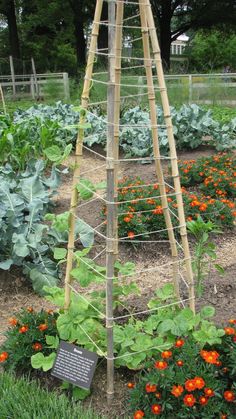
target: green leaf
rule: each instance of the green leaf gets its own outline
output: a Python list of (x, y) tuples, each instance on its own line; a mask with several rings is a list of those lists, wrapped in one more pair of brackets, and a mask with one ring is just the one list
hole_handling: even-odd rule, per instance
[(87, 398), (90, 394), (90, 390), (85, 389), (78, 387), (73, 387), (72, 394), (73, 399), (78, 400), (83, 400)]
[(82, 179), (81, 177), (79, 185), (78, 183), (77, 185), (77, 189), (80, 195), (80, 198), (83, 200), (87, 200), (93, 197), (93, 192), (97, 191), (93, 183), (88, 179)]
[(12, 264), (13, 264), (13, 260), (11, 259), (7, 259), (7, 260), (0, 262), (0, 269), (5, 270), (9, 270)]
[(31, 364), (33, 368), (38, 369), (42, 368), (44, 372), (45, 372), (51, 369), (52, 368), (55, 361), (56, 355), (56, 353), (52, 353), (48, 356), (44, 356), (43, 353), (40, 352), (36, 354), (31, 356)]
[(175, 294), (174, 293), (174, 288), (173, 284), (169, 283), (167, 284), (166, 284), (161, 288), (156, 291), (156, 295), (162, 300), (166, 300), (170, 298), (173, 298)]
[(217, 270), (219, 273), (223, 275), (225, 273), (225, 269), (220, 265), (218, 264), (214, 264), (214, 266)]
[(202, 308), (200, 312), (201, 318), (205, 319), (206, 318), (213, 317), (215, 313), (215, 311), (214, 307), (208, 306), (206, 306)]
[(54, 259), (58, 260), (65, 259), (65, 258), (67, 254), (67, 249), (63, 248), (54, 248)]
[(72, 149), (72, 144), (68, 144), (65, 148), (64, 151), (59, 148), (59, 146), (55, 145), (52, 146), (45, 149), (44, 152), (44, 153), (48, 159), (49, 160), (57, 164), (61, 164), (69, 155)]
[(49, 274), (44, 273), (40, 272), (37, 268), (35, 268), (30, 271), (30, 278), (32, 282), (33, 288), (35, 291), (41, 295), (44, 295), (44, 291), (43, 290), (44, 286), (54, 287), (57, 284), (58, 280), (59, 279)]
[(165, 320), (159, 324), (158, 329), (157, 327), (157, 331), (161, 334), (165, 333), (166, 332), (171, 331), (175, 326), (175, 325), (174, 321), (170, 319), (167, 319)]
[(51, 348), (53, 348), (57, 349), (59, 345), (59, 340), (58, 336), (53, 336), (47, 335), (45, 336), (47, 345)]

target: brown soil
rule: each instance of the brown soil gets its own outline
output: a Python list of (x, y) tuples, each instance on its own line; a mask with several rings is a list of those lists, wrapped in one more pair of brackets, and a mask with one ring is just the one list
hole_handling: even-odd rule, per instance
[[(207, 279), (203, 297), (197, 301), (197, 308), (207, 304), (215, 307), (216, 311), (215, 319), (220, 325), (230, 318), (236, 317), (236, 284), (235, 280), (236, 272), (236, 237), (234, 231), (230, 230), (215, 238), (218, 257), (217, 262), (225, 268), (225, 276), (221, 276), (213, 268)], [(36, 309), (49, 308), (50, 304), (35, 294), (19, 270), (14, 269), (9, 272), (0, 271), (0, 344), (4, 339), (4, 332), (8, 325), (8, 318), (23, 307), (32, 306)], [(99, 364), (93, 381), (91, 397), (84, 404), (90, 405), (98, 412), (105, 414), (110, 418), (125, 417), (126, 409), (125, 398), (127, 381), (132, 380), (133, 373), (126, 370), (115, 370), (115, 382), (116, 396), (111, 408), (107, 408), (106, 397), (106, 366), (104, 361)], [(136, 270), (140, 271), (167, 263), (171, 260), (168, 243), (145, 243), (137, 248), (124, 244), (120, 244), (120, 260), (125, 261), (133, 261), (136, 265)], [(153, 295), (155, 289), (171, 279), (171, 267), (164, 266), (158, 271), (142, 273), (135, 279), (141, 290), (141, 297), (129, 298), (128, 304), (140, 310), (145, 309), (148, 301)], [(83, 175), (95, 183), (104, 180), (106, 176), (105, 160), (86, 151), (81, 166), (81, 173), (94, 169)], [(155, 183), (155, 169), (153, 164), (139, 164), (135, 162), (122, 162), (119, 173), (120, 177), (127, 176), (140, 176), (147, 182)], [(95, 201), (78, 208), (78, 215), (94, 227), (101, 223), (100, 216), (102, 205)], [(64, 175), (63, 183), (55, 200), (57, 214), (69, 209), (71, 189), (71, 175)], [(179, 153), (179, 158), (185, 160), (213, 154), (212, 150), (207, 147), (197, 151), (185, 153)], [(100, 236), (96, 236), (95, 245), (95, 254), (99, 253), (103, 240)], [(168, 165), (165, 164), (165, 174), (168, 175)], [(104, 255), (97, 260), (105, 262)], [(95, 151), (101, 152), (99, 148)]]

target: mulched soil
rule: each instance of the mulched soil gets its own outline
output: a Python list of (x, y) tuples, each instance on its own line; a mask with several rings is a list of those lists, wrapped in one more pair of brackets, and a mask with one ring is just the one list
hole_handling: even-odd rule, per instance
[[(212, 305), (216, 310), (215, 320), (218, 324), (222, 324), (230, 318), (236, 317), (236, 236), (234, 231), (230, 230), (214, 238), (217, 248), (217, 262), (225, 268), (225, 273), (222, 277), (218, 272), (212, 269), (207, 279), (203, 296), (197, 300), (197, 308), (206, 305)], [(42, 308), (51, 308), (51, 304), (36, 295), (27, 281), (23, 276), (20, 270), (14, 268), (8, 272), (0, 271), (0, 345), (4, 338), (3, 333), (8, 325), (8, 318), (23, 307), (33, 306), (36, 311)], [(124, 418), (126, 414), (126, 408), (127, 382), (133, 380), (134, 373), (125, 369), (115, 370), (115, 397), (110, 408), (107, 404), (106, 395), (106, 362), (100, 361), (93, 380), (91, 396), (84, 402), (84, 406), (90, 406), (102, 414), (106, 414), (108, 418)], [(143, 244), (137, 248), (121, 243), (119, 256), (122, 261), (135, 261), (137, 271), (164, 264), (171, 260), (168, 243), (156, 244)], [(171, 279), (171, 271), (169, 267), (165, 267), (158, 272), (145, 273), (135, 279), (140, 288), (142, 293), (141, 297), (130, 297), (128, 301), (129, 305), (139, 310), (146, 309), (146, 305), (152, 296), (156, 288)], [(105, 166), (101, 167), (106, 161), (86, 151), (81, 166), (82, 173), (92, 168), (96, 169), (84, 175), (94, 182), (99, 182), (106, 178)], [(120, 169), (120, 176), (140, 176), (147, 182), (155, 182), (155, 169), (153, 164), (142, 164), (122, 162)], [(69, 209), (71, 190), (71, 175), (64, 175), (62, 186), (55, 200), (55, 212), (60, 213)], [(78, 215), (93, 226), (99, 225), (101, 221), (101, 212), (102, 204), (98, 205), (97, 201), (78, 209)], [(192, 159), (203, 156), (214, 154), (212, 148), (206, 147), (193, 152), (179, 153), (178, 157), (183, 160)], [(50, 388), (58, 386), (59, 380), (48, 376), (47, 380), (45, 375), (42, 381)], [(102, 238), (96, 237), (95, 244), (99, 247), (102, 242)], [(167, 163), (164, 170), (166, 175), (168, 174)], [(99, 262), (104, 262), (104, 257), (100, 257)], [(97, 148), (97, 152), (101, 153), (101, 149)]]

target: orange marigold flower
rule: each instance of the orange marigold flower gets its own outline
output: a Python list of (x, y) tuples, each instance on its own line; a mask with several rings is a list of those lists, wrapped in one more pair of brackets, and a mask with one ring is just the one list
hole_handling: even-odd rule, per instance
[(189, 379), (191, 380), (187, 380), (185, 383), (185, 389), (190, 392), (196, 389), (196, 384), (194, 379)]
[(145, 387), (146, 392), (149, 393), (155, 393), (157, 389), (157, 386), (154, 384), (147, 383)]
[(28, 307), (27, 310), (30, 314), (31, 313), (34, 311), (32, 307)]
[(206, 211), (207, 207), (207, 204), (204, 203), (199, 206), (199, 210), (203, 212)]
[(226, 335), (234, 335), (235, 333), (235, 329), (231, 327), (225, 327), (224, 330)]
[(19, 333), (23, 333), (22, 334), (27, 332), (29, 328), (27, 325), (23, 325), (21, 328), (20, 326)]
[(162, 414), (161, 413), (162, 409), (161, 405), (157, 404), (153, 404), (151, 407), (152, 413), (156, 415)]
[(131, 218), (129, 217), (124, 217), (123, 221), (127, 223), (129, 223), (131, 220)]
[(155, 364), (155, 368), (162, 370), (166, 369), (168, 366), (167, 362), (163, 361), (156, 361)]
[(233, 336), (232, 339), (233, 342), (236, 342), (236, 336)]
[(6, 351), (5, 351), (1, 353), (0, 356), (0, 363), (4, 362), (8, 359), (9, 355)]
[(41, 343), (37, 342), (36, 343), (32, 345), (32, 347), (35, 351), (39, 351), (42, 350), (42, 346), (43, 347)]
[(208, 402), (208, 398), (204, 396), (201, 396), (199, 399), (199, 404), (204, 405), (206, 405)]
[(191, 216), (188, 216), (187, 219), (187, 221), (192, 221), (193, 220)]
[(44, 324), (40, 324), (38, 327), (38, 328), (40, 331), (44, 331), (48, 329), (48, 327), (46, 323), (42, 323)]
[(12, 326), (16, 326), (18, 322), (16, 318), (10, 318), (9, 320), (9, 324)]
[(177, 339), (175, 343), (175, 347), (178, 347), (179, 348), (183, 346), (185, 342), (183, 339)]
[(194, 394), (187, 394), (184, 398), (183, 400), (185, 405), (189, 407), (192, 407), (196, 402), (196, 398), (192, 395)]
[(163, 210), (161, 206), (160, 205), (156, 207), (152, 212), (154, 214), (163, 214)]
[(184, 362), (182, 360), (178, 360), (177, 362), (176, 360), (176, 365), (180, 367), (184, 365)]
[(133, 239), (135, 236), (134, 232), (128, 232), (128, 234), (127, 234), (130, 239)]
[(171, 393), (172, 394), (176, 397), (182, 396), (180, 395), (182, 394), (184, 390), (183, 386), (179, 385), (174, 386), (176, 385), (174, 385), (172, 388)]
[(135, 387), (135, 384), (131, 382), (129, 382), (128, 384), (127, 382), (127, 386), (130, 390), (131, 389)]
[(141, 410), (139, 410), (135, 412), (134, 415), (134, 419), (142, 419), (144, 416), (144, 412)]
[(161, 397), (161, 393), (160, 392), (156, 392), (158, 393), (155, 393), (155, 397), (158, 399), (162, 398)]
[(201, 350), (200, 353), (201, 357), (207, 362), (212, 364), (216, 364), (217, 360), (218, 360), (219, 354), (215, 351), (209, 351)]
[(229, 402), (233, 402), (235, 399), (235, 395), (233, 391), (229, 390), (224, 392), (224, 396), (225, 400)]
[(236, 324), (236, 319), (230, 319), (228, 322), (231, 324)]
[(210, 388), (206, 388), (205, 387), (204, 392), (207, 397), (213, 397), (215, 395), (214, 391)]
[(52, 309), (48, 309), (50, 310), (47, 310), (47, 314), (52, 315), (53, 315), (54, 311)]
[(158, 184), (154, 184), (153, 187), (154, 190), (156, 190), (160, 187), (159, 186)]
[(172, 352), (170, 351), (164, 351), (161, 353), (161, 357), (164, 359), (167, 359), (171, 357), (172, 356)]
[(195, 377), (194, 379), (196, 388), (198, 389), (202, 389), (205, 385), (205, 382), (202, 377)]
[(220, 418), (221, 419), (227, 419), (228, 418), (227, 414), (222, 414)]

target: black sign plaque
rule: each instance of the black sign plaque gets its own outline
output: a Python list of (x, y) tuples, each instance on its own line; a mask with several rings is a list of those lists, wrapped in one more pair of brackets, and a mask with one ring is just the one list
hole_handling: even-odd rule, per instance
[(77, 386), (81, 387), (85, 389), (89, 389), (91, 384), (98, 358), (97, 354), (84, 349), (77, 346), (73, 344), (68, 343), (64, 341), (60, 341), (60, 344), (58, 349), (56, 359), (52, 371), (51, 375), (63, 380), (67, 381)]

